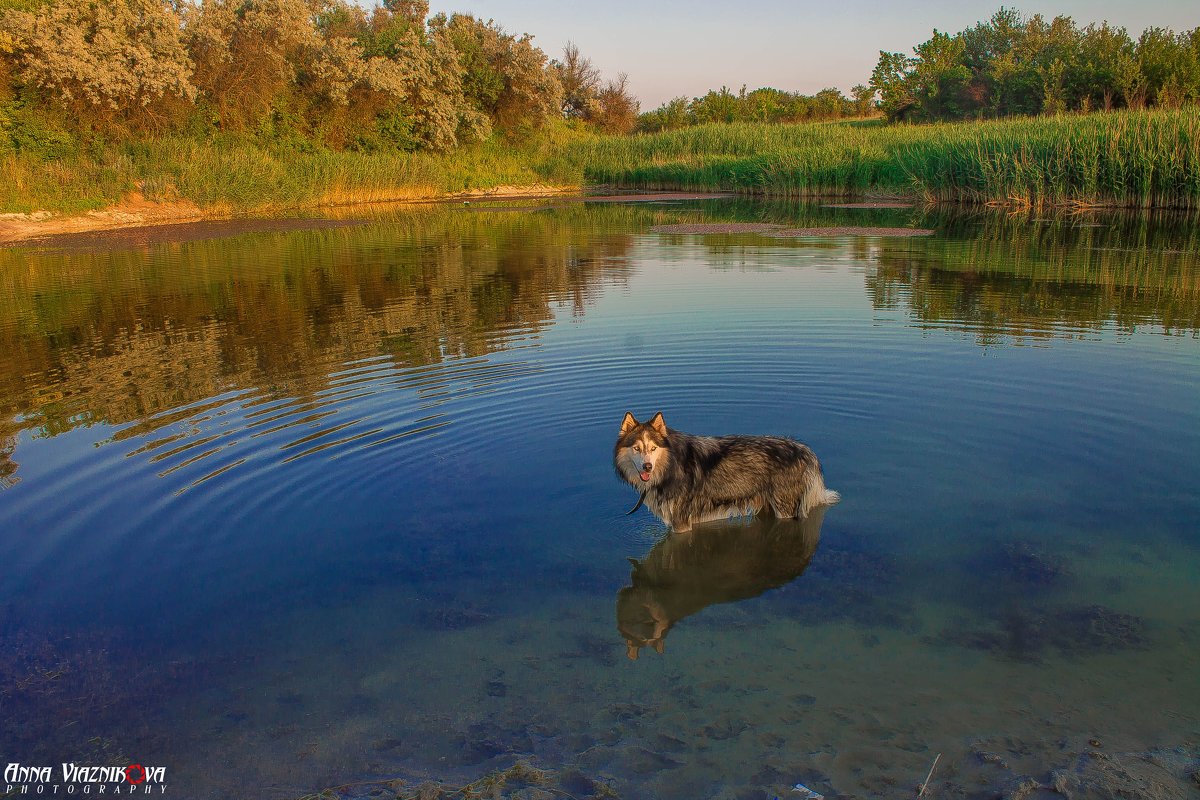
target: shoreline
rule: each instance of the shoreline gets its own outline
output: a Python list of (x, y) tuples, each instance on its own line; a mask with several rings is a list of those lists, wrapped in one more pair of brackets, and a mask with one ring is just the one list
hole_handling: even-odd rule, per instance
[(586, 194), (588, 186), (510, 185), (453, 193), (434, 193), (426, 195), (401, 194), (353, 201), (324, 201), (309, 205), (287, 206), (262, 206), (240, 210), (224, 204), (204, 208), (188, 200), (168, 201), (147, 200), (136, 190), (119, 204), (100, 210), (71, 215), (61, 215), (45, 211), (26, 213), (0, 213), (0, 248), (61, 236), (122, 231), (138, 231), (166, 226), (273, 218), (289, 213), (385, 204), (430, 204), (477, 200), (561, 198), (583, 202), (624, 203), (719, 199), (737, 197), (735, 192), (659, 191), (631, 190), (608, 187), (591, 187), (608, 191), (596, 194)]
[[(0, 249), (62, 236), (123, 231), (138, 231), (176, 225), (290, 218), (308, 212), (376, 205), (420, 205), (489, 200), (557, 198), (580, 202), (613, 203), (661, 202), (747, 197), (770, 200), (771, 193), (724, 190), (634, 187), (608, 184), (576, 185), (529, 184), (510, 185), (448, 193), (401, 187), (360, 199), (339, 199), (336, 191), (311, 204), (282, 205), (268, 204), (239, 209), (224, 203), (203, 207), (190, 200), (147, 200), (137, 188), (120, 202), (102, 209), (72, 215), (46, 211), (0, 213)], [(815, 192), (805, 198), (811, 202), (827, 200), (822, 207), (834, 209), (902, 209), (947, 204), (945, 200), (879, 190), (860, 192)], [(1186, 209), (1167, 207), (1133, 208), (1100, 204), (1050, 204), (1047, 209), (1072, 213), (1125, 211), (1187, 213)], [(966, 207), (1034, 211), (1035, 206), (989, 202), (980, 204), (960, 201), (948, 204)]]
[(413, 203), (450, 202), (458, 200), (553, 197), (581, 194), (584, 187), (535, 184), (524, 186), (505, 185), (456, 193), (402, 194), (399, 190), (394, 197), (373, 198), (368, 201), (330, 201), (301, 206), (287, 207), (264, 206), (238, 210), (228, 205), (217, 205), (204, 208), (189, 200), (156, 201), (146, 199), (139, 190), (132, 192), (118, 204), (82, 214), (63, 215), (45, 211), (26, 213), (0, 213), (0, 247), (61, 235), (145, 228), (164, 225), (231, 220), (299, 211), (349, 207), (382, 203)]

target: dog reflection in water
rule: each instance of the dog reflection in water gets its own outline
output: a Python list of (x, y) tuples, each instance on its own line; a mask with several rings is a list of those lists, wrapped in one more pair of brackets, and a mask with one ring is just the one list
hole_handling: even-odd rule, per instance
[(617, 599), (617, 627), (626, 643), (628, 657), (636, 660), (642, 647), (650, 647), (662, 655), (666, 635), (676, 622), (711, 605), (747, 599), (784, 585), (801, 575), (810, 563), (818, 543), (825, 507), (818, 507), (801, 520), (791, 520), (766, 517), (710, 523), (691, 533), (665, 535), (641, 561), (632, 559), (631, 585), (620, 590)]

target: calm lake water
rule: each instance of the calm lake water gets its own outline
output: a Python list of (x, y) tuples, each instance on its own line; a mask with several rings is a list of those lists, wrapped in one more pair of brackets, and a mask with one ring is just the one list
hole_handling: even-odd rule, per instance
[[(343, 783), (392, 779), (459, 786), (519, 762), (544, 770), (557, 796), (772, 799), (799, 782), (827, 796), (912, 797), (938, 754), (932, 797), (978, 797), (1035, 783), (1185, 798), (1200, 749), (1200, 225), (1174, 217), (956, 215), (907, 209), (869, 210), (716, 201), (630, 204), (536, 203), (357, 210), (321, 226), (289, 221), (188, 226), (166, 237), (100, 233), (0, 251), (0, 756), (6, 764), (164, 765), (168, 798), (291, 798)], [(735, 521), (672, 537), (612, 475), (611, 448), (626, 409), (693, 433), (785, 434), (812, 445), (844, 502), (809, 522)], [(758, 235), (664, 235), (654, 224), (728, 221), (930, 227), (931, 238), (781, 239)]]

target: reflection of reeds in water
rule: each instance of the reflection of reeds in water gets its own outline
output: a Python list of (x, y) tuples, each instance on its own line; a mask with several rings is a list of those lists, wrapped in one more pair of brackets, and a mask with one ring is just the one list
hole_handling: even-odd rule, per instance
[[(870, 237), (803, 241), (774, 240), (758, 234), (709, 235), (700, 239), (713, 267), (776, 269), (769, 259), (746, 257), (767, 248), (821, 248), (847, 252), (874, 268), (867, 275), (867, 290), (876, 309), (908, 307), (922, 323), (970, 328), (984, 344), (1013, 336), (1036, 338), (1058, 335), (1065, 328), (1097, 330), (1112, 323), (1127, 331), (1138, 325), (1155, 324), (1170, 332), (1200, 331), (1200, 264), (1192, 254), (1200, 251), (1200, 229), (1188, 215), (1105, 211), (1041, 214), (980, 209), (970, 213), (931, 205), (906, 209), (858, 209), (850, 211), (795, 201), (778, 200), (769, 202), (742, 201), (679, 211), (678, 220), (701, 224), (725, 221), (769, 223), (791, 227), (864, 226), (932, 228), (938, 234), (919, 242), (888, 242)], [(698, 240), (695, 236), (661, 234), (663, 241), (681, 243)]]
[[(0, 251), (0, 411), (19, 416), (42, 437), (91, 423), (128, 424), (115, 438), (165, 434), (137, 449), (171, 454), (175, 464), (227, 441), (193, 420), (206, 421), (244, 406), (253, 424), (258, 404), (285, 403), (292, 423), (313, 423), (335, 403), (353, 397), (354, 384), (373, 381), (372, 392), (395, 385), (412, 389), (434, 406), (439, 392), (477, 390), (488, 382), (516, 378), (520, 367), (473, 365), (469, 374), (420, 374), (421, 367), (480, 359), (514, 345), (528, 345), (562, 305), (580, 313), (602, 281), (623, 277), (627, 219), (621, 211), (585, 229), (552, 215), (492, 215), (441, 211), (399, 215), (383, 224), (238, 237), (99, 252)], [(287, 456), (321, 449), (306, 429)]]
[(10, 488), (18, 483), (20, 479), (16, 474), (19, 465), (12, 459), (17, 445), (16, 435), (1, 435), (0, 440), (0, 489)]
[[(1191, 253), (1200, 250), (1198, 229), (1160, 217), (1070, 216), (1044, 220), (991, 213), (967, 218), (924, 209), (841, 210), (789, 203), (725, 202), (664, 207), (574, 204), (552, 201), (543, 213), (489, 213), (485, 202), (467, 209), (433, 206), (371, 211), (371, 223), (333, 229), (253, 232), (236, 238), (60, 251), (0, 250), (0, 413), (20, 419), (1, 434), (27, 428), (44, 437), (96, 422), (122, 426), (114, 439), (144, 438), (131, 451), (149, 456), (164, 474), (222, 451), (234, 438), (221, 421), (239, 420), (255, 438), (293, 426), (283, 457), (297, 458), (337, 446), (424, 433), (448, 423), (440, 403), (526, 376), (537, 360), (485, 365), (492, 353), (531, 345), (562, 308), (579, 316), (606, 281), (626, 279), (633, 232), (670, 222), (754, 221), (804, 227), (852, 224), (931, 227), (940, 233), (930, 240), (881, 245), (878, 240), (790, 242), (751, 236), (702, 237), (714, 265), (761, 263), (741, 256), (786, 248), (836, 248), (872, 265), (866, 288), (879, 309), (907, 304), (921, 323), (967, 327), (987, 343), (1009, 335), (1052, 336), (1063, 329), (1153, 323), (1171, 331), (1200, 331), (1200, 276)], [(351, 413), (333, 417), (340, 404), (397, 387), (417, 393), (419, 415), (387, 427)], [(16, 470), (11, 444), (0, 452), (0, 481), (11, 486)], [(654, 235), (666, 260), (679, 236)]]
[(1035, 220), (1026, 215), (981, 214), (967, 223), (942, 224), (943, 236), (922, 243), (919, 249), (884, 249), (867, 278), (867, 287), (876, 308), (897, 308), (902, 302), (920, 322), (972, 330), (985, 345), (1008, 335), (1035, 338), (1059, 335), (1064, 328), (1095, 331), (1111, 324), (1128, 331), (1140, 325), (1155, 325), (1174, 333), (1200, 332), (1200, 267), (1193, 255), (1200, 247), (1200, 228), (1173, 220), (1147, 216), (1073, 215)]

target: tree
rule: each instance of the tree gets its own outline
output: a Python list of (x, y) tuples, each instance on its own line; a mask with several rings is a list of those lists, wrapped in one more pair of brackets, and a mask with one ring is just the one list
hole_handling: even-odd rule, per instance
[(913, 49), (917, 57), (913, 60), (912, 81), (912, 93), (921, 108), (923, 117), (930, 119), (950, 119), (964, 117), (964, 99), (966, 87), (972, 76), (970, 71), (961, 61), (966, 48), (963, 38), (939, 32), (935, 29), (930, 39)]
[(324, 131), (326, 142), (340, 147), (353, 143), (374, 149), (378, 146), (369, 136), (363, 136), (364, 131), (376, 128), (380, 116), (393, 109), (409, 94), (409, 80), (411, 73), (400, 66), (396, 61), (379, 56), (365, 57), (361, 46), (354, 38), (341, 36), (327, 38), (309, 61), (307, 87), (312, 95), (311, 100), (319, 112), (315, 126)]
[(572, 42), (566, 43), (562, 62), (552, 61), (551, 66), (556, 72), (563, 93), (562, 112), (567, 118), (582, 119), (588, 116), (590, 108), (596, 103), (601, 87), (601, 79), (599, 70), (595, 68), (591, 61), (581, 55), (578, 47)]
[(1186, 99), (1191, 102), (1200, 102), (1200, 26), (1191, 31), (1180, 35), (1180, 39), (1185, 45), (1181, 78)]
[(534, 46), (529, 35), (518, 37), (507, 34), (492, 21), (484, 22), (470, 15), (456, 14), (447, 19), (440, 15), (431, 21), (431, 30), (444, 33), (458, 55), (463, 72), (462, 87), (468, 102), (489, 116), (497, 129), (507, 132), (539, 127), (562, 112), (562, 89), (554, 72), (548, 65), (546, 54)]
[(654, 110), (640, 115), (638, 121), (637, 130), (645, 132), (653, 132), (683, 128), (692, 122), (689, 113), (689, 103), (686, 97), (676, 97)]
[(765, 87), (743, 94), (740, 100), (742, 107), (741, 115), (743, 119), (761, 122), (780, 122), (787, 109), (787, 105), (790, 95), (786, 92), (773, 88)]
[[(1001, 8), (990, 19), (964, 31), (959, 35), (963, 42), (962, 64), (971, 71), (971, 78), (965, 90), (965, 105), (969, 105), (969, 112), (975, 116), (995, 115), (1001, 113), (1005, 93), (1004, 78), (1016, 72), (1016, 60), (1012, 53), (1024, 35), (1024, 22), (1018, 12), (1012, 9)], [(1000, 64), (1006, 65), (997, 69)]]
[(719, 91), (711, 90), (702, 97), (693, 99), (690, 106), (692, 115), (699, 124), (714, 122), (729, 123), (739, 120), (740, 112), (738, 99), (727, 87), (723, 86)]
[(835, 119), (846, 115), (846, 106), (848, 102), (837, 88), (824, 88), (813, 97), (813, 108), (814, 116), (819, 119)]
[(1137, 43), (1137, 58), (1141, 72), (1145, 79), (1145, 89), (1148, 96), (1153, 97), (1159, 106), (1176, 107), (1184, 102), (1195, 79), (1195, 55), (1189, 35), (1176, 36), (1171, 30), (1154, 27), (1143, 32)]
[(429, 5), (428, 0), (383, 0), (381, 7), (394, 17), (403, 20), (413, 27), (424, 28), (429, 12)]
[(444, 150), (485, 139), (491, 133), (491, 122), (485, 113), (467, 99), (462, 84), (464, 72), (459, 55), (442, 20), (426, 29), (425, 18), (428, 9), (425, 3), (389, 1), (373, 10), (367, 30), (359, 38), (365, 57), (381, 56), (389, 60), (404, 77), (402, 95), (395, 104), (381, 110), (374, 123), (379, 137), (402, 149), (422, 148)]
[(891, 53), (880, 50), (880, 57), (870, 79), (870, 88), (880, 97), (879, 106), (891, 122), (910, 116), (917, 103), (915, 96), (915, 83), (913, 69), (913, 60), (900, 53)]
[(298, 65), (303, 61), (307, 51), (320, 49), (321, 42), (309, 3), (304, 0), (200, 0), (189, 15), (187, 29), (191, 55), (196, 65), (195, 81), (214, 111), (219, 124), (227, 128), (244, 128), (258, 124), (272, 108), (294, 85)]
[(1131, 56), (1135, 46), (1124, 28), (1110, 26), (1105, 22), (1098, 26), (1093, 24), (1086, 27), (1082, 33), (1080, 44), (1079, 62), (1084, 73), (1085, 95), (1091, 97), (1091, 107), (1100, 107), (1107, 111), (1114, 107), (1114, 101), (1120, 90), (1118, 71), (1122, 58)]
[(6, 34), (1, 44), (14, 59), (19, 80), (37, 90), (40, 96), (65, 108), (78, 119), (98, 124), (119, 121), (141, 127), (159, 127), (167, 123), (173, 101), (187, 103), (197, 95), (192, 80), (193, 66), (184, 44), (180, 15), (159, 0), (111, 0), (105, 3), (59, 3), (44, 5), (34, 11), (7, 11), (3, 18)]
[(636, 127), (639, 108), (637, 100), (630, 94), (627, 84), (627, 75), (621, 72), (616, 79), (610, 81), (603, 86), (596, 97), (596, 110), (588, 119), (593, 122), (603, 131), (610, 133), (628, 134)]
[(876, 91), (868, 86), (860, 84), (853, 87), (851, 91), (855, 113), (859, 116), (869, 116), (874, 106)]
[(1148, 84), (1138, 59), (1132, 54), (1124, 53), (1120, 55), (1116, 68), (1116, 84), (1127, 107), (1131, 109), (1141, 109), (1146, 105)]

